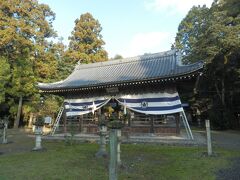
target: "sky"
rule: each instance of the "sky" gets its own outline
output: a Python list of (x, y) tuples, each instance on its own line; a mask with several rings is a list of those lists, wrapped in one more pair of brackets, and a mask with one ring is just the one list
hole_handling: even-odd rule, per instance
[(73, 22), (83, 14), (87, 12), (92, 14), (94, 18), (99, 21), (103, 29), (101, 33), (106, 44), (104, 47), (109, 54), (109, 58), (113, 57), (117, 54), (121, 55), (124, 57), (129, 57), (141, 55), (145, 53), (155, 53), (168, 50), (170, 49), (176, 35), (178, 26), (181, 21), (186, 15), (193, 5), (206, 5), (210, 7), (213, 0), (120, 0), (52, 0), (39, 0), (39, 3), (48, 4), (52, 10), (52, 11), (56, 13), (56, 18), (53, 24), (54, 29), (57, 31), (59, 37), (63, 37), (63, 41), (66, 46), (69, 44), (68, 38), (73, 30), (75, 23)]

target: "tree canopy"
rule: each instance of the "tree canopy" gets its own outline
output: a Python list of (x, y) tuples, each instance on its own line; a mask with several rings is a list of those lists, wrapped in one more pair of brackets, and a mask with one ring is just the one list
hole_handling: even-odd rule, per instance
[[(236, 115), (240, 109), (240, 105), (234, 99), (239, 96), (240, 68), (240, 38), (239, 34), (240, 30), (240, 9), (235, 7), (239, 2), (235, 0), (219, 0), (214, 2), (210, 8), (203, 6), (193, 7), (179, 25), (178, 32), (176, 38), (176, 47), (182, 52), (185, 64), (186, 63), (202, 60), (206, 62), (206, 66), (204, 74), (200, 82), (200, 87), (198, 97), (196, 100), (200, 109), (205, 109), (214, 122), (216, 126), (223, 128), (234, 127), (237, 122)], [(209, 103), (201, 103), (201, 101), (206, 101)]]
[(57, 77), (57, 68), (56, 53), (53, 52), (53, 43), (47, 39), (57, 36), (52, 26), (52, 23), (55, 18), (55, 15), (48, 6), (44, 4), (40, 4), (36, 1), (28, 0), (8, 0), (10, 1), (0, 0), (0, 42), (1, 68), (0, 74), (1, 88), (1, 105), (8, 105), (13, 118), (17, 114), (18, 99), (25, 99), (33, 101), (37, 101), (38, 99), (37, 91), (35, 87), (36, 82), (39, 81), (54, 79)]
[(34, 113), (47, 114), (53, 114), (57, 109), (59, 104), (62, 100), (58, 97), (49, 95), (45, 102), (44, 109), (40, 108), (40, 95), (35, 86), (38, 82), (53, 82), (67, 77), (71, 71), (76, 62), (87, 63), (102, 61), (107, 61), (107, 53), (103, 48), (104, 42), (101, 33), (102, 28), (99, 22), (89, 13), (83, 14), (75, 22), (75, 27), (70, 38), (70, 43), (67, 50), (61, 40), (52, 43), (51, 39), (56, 38), (57, 34), (54, 30), (52, 24), (55, 18), (55, 13), (50, 9), (48, 5), (39, 3), (37, 0), (0, 0), (0, 77), (0, 107), (5, 107), (0, 109), (0, 116), (9, 114), (12, 119), (16, 119), (16, 126), (18, 126), (21, 112), (22, 111), (24, 116), (27, 117)]
[(0, 68), (1, 66), (0, 71), (0, 105), (3, 102), (5, 102), (5, 97), (6, 93), (5, 88), (7, 83), (8, 83), (10, 76), (10, 67), (7, 61), (4, 57), (0, 57)]
[(102, 38), (101, 32), (102, 28), (98, 20), (94, 19), (92, 15), (89, 13), (85, 13), (80, 16), (80, 19), (76, 19), (75, 22), (75, 26), (71, 36), (69, 38), (70, 41), (68, 50), (66, 54), (66, 55), (69, 59), (70, 64), (75, 64), (79, 61), (81, 63), (91, 63), (103, 61), (106, 61), (108, 58), (107, 52), (104, 50), (103, 46), (105, 43)]

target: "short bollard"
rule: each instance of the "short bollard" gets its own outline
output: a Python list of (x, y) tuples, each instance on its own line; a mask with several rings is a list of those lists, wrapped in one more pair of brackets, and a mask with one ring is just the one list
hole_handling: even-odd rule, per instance
[(42, 150), (41, 141), (42, 131), (42, 127), (36, 127), (35, 130), (35, 138), (36, 136), (35, 143), (35, 147), (32, 149), (35, 151)]
[(104, 125), (103, 125), (99, 127), (100, 143), (100, 147), (99, 151), (94, 155), (97, 157), (107, 157), (108, 153), (107, 155), (106, 147), (106, 143), (107, 127)]
[(212, 147), (211, 138), (210, 125), (210, 121), (208, 120), (205, 121), (206, 126), (207, 138), (207, 142), (208, 156), (211, 156), (212, 154)]

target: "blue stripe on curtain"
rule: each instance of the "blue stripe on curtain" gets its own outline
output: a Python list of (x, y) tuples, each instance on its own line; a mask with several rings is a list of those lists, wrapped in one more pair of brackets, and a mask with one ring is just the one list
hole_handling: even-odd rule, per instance
[(172, 110), (177, 109), (182, 107), (181, 104), (177, 104), (179, 105), (168, 106), (160, 107), (148, 107), (144, 108), (140, 107), (131, 107), (131, 108), (141, 111), (147, 111), (145, 112), (150, 111), (161, 111)]

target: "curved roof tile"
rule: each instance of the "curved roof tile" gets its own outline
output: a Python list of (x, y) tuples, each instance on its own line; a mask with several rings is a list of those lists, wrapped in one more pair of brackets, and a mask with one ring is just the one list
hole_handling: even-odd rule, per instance
[(106, 85), (118, 83), (130, 82), (143, 80), (147, 80), (158, 79), (176, 77), (195, 72), (203, 68), (203, 62), (200, 62), (188, 65), (179, 65), (179, 58), (175, 50), (171, 50), (169, 51), (152, 54), (148, 54), (140, 56), (122, 59), (118, 60), (114, 60), (96, 63), (90, 64), (83, 64), (77, 65), (72, 73), (65, 80), (53, 83), (38, 83), (39, 89), (44, 90), (57, 90), (75, 88), (89, 87), (94, 86)]

